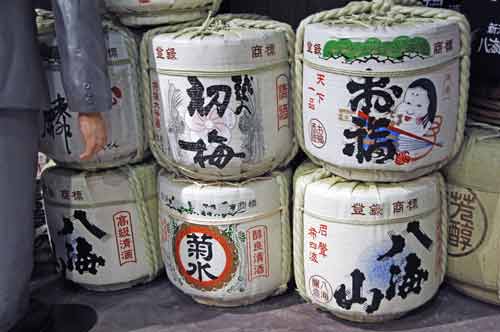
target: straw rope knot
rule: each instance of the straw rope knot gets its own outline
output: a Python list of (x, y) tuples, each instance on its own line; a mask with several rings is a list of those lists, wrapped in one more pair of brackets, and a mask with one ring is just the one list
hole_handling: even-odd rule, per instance
[(227, 25), (223, 20), (219, 20), (218, 18), (213, 16), (213, 12), (211, 10), (208, 16), (201, 26), (193, 27), (189, 27), (178, 32), (174, 35), (174, 39), (183, 36), (189, 37), (191, 39), (198, 38), (202, 38), (215, 35), (224, 36), (229, 29)]
[(372, 12), (375, 14), (383, 16), (387, 14), (391, 9), (394, 3), (393, 0), (373, 0), (372, 5)]

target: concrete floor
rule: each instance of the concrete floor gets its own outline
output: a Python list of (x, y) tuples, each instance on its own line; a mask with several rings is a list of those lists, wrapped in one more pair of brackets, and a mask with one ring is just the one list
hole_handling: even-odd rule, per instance
[(87, 332), (92, 327), (91, 332), (234, 332), (294, 331), (327, 332), (365, 332), (392, 331), (419, 332), (428, 331), (451, 332), (482, 331), (489, 332), (500, 331), (500, 308), (467, 298), (445, 285), (437, 298), (423, 308), (397, 321), (376, 325), (372, 324), (368, 325), (355, 324), (337, 319), (327, 313), (318, 311), (311, 305), (304, 303), (298, 295), (291, 291), (287, 294), (244, 308), (227, 309), (208, 307), (196, 303), (173, 287), (164, 276), (152, 283), (129, 290), (111, 293), (95, 293), (83, 290), (76, 286), (58, 281), (46, 286), (37, 292), (35, 297), (54, 304), (55, 322), (53, 332)]

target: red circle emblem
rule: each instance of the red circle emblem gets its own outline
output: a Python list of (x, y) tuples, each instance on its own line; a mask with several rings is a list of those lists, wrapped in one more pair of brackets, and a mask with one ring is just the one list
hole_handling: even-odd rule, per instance
[(174, 245), (175, 259), (178, 270), (187, 283), (198, 289), (209, 290), (220, 289), (230, 281), (235, 272), (238, 259), (237, 251), (232, 241), (221, 233), (218, 228), (186, 224), (181, 226), (175, 237)]

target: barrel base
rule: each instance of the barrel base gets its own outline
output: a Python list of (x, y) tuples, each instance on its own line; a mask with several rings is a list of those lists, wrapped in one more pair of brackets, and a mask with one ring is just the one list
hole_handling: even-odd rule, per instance
[(352, 322), (369, 324), (372, 323), (379, 323), (396, 320), (401, 318), (405, 316), (410, 313), (420, 309), (426, 306), (434, 300), (439, 292), (436, 292), (433, 297), (421, 305), (415, 308), (408, 310), (400, 312), (382, 315), (378, 315), (372, 316), (364, 314), (346, 314), (342, 312), (331, 311), (324, 308), (317, 304), (313, 304), (321, 311), (326, 312), (340, 319)]
[(275, 294), (276, 290), (271, 292), (268, 292), (263, 294), (255, 295), (251, 297), (242, 299), (234, 300), (213, 299), (213, 298), (193, 296), (193, 300), (198, 303), (209, 306), (222, 307), (235, 307), (246, 306), (254, 304), (263, 300)]
[(383, 315), (374, 316), (362, 315), (356, 316), (358, 315), (345, 315), (341, 313), (335, 312), (329, 312), (334, 316), (343, 320), (359, 323), (379, 323), (399, 319), (411, 311), (406, 311), (408, 312), (403, 312), (399, 313)]
[(476, 286), (469, 285), (459, 281), (452, 279), (447, 279), (448, 284), (450, 284), (453, 288), (467, 296), (469, 296), (477, 300), (487, 303), (495, 305), (500, 305), (500, 298), (498, 292), (494, 290), (480, 288)]
[(122, 283), (115, 284), (101, 285), (96, 285), (80, 283), (72, 281), (74, 283), (90, 291), (97, 292), (111, 292), (118, 291), (131, 288), (140, 285), (148, 283), (154, 280), (156, 278), (152, 278), (148, 276), (131, 281)]

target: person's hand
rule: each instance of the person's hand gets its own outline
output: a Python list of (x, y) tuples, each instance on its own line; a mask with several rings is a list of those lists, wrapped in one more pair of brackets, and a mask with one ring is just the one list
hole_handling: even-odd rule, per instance
[(85, 148), (84, 152), (80, 155), (80, 159), (84, 161), (92, 158), (100, 151), (104, 148), (107, 142), (107, 131), (105, 121), (101, 113), (95, 112), (97, 113), (79, 113), (78, 117), (80, 130), (85, 144)]

